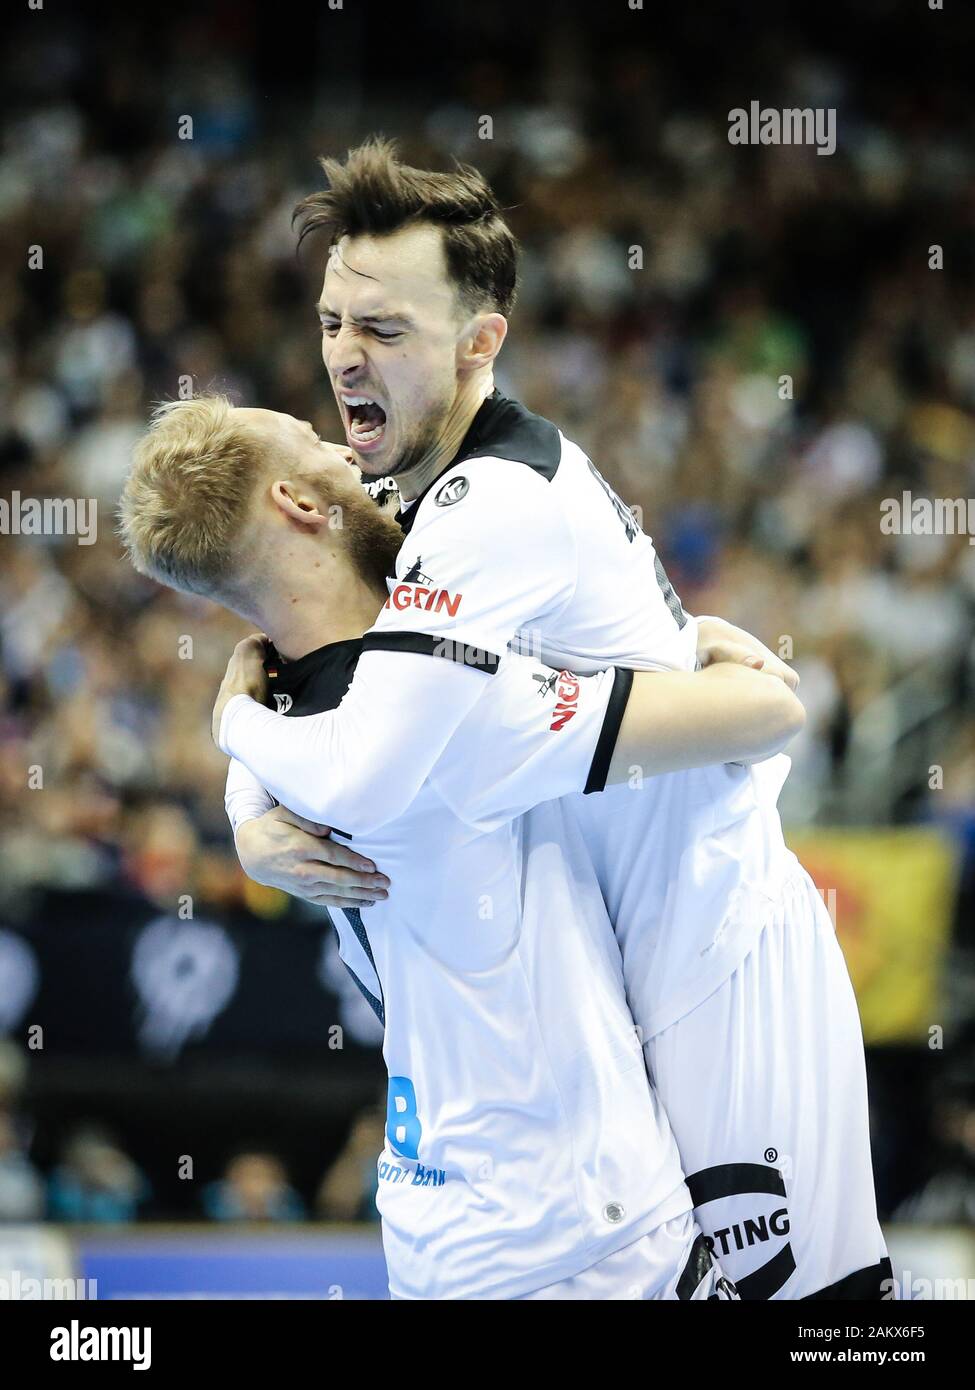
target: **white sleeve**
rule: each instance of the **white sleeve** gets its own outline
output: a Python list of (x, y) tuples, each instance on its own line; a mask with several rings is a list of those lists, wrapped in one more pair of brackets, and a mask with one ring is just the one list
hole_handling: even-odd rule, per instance
[[(281, 803), (315, 821), (352, 835), (372, 833), (402, 813), (415, 797), (449, 741), (494, 676), (514, 632), (559, 611), (575, 590), (576, 556), (569, 529), (550, 485), (524, 465), (505, 460), (478, 458), (453, 469), (424, 503), (397, 559), (397, 579), (376, 627), (367, 634), (350, 689), (338, 708), (316, 716), (284, 717), (240, 696), (228, 702), (221, 724), (220, 747), (243, 763)], [(438, 506), (435, 499), (456, 476), (467, 482), (457, 501)]]
[(411, 803), (456, 728), (491, 678), (481, 669), (412, 652), (363, 651), (348, 693), (337, 708), (309, 716), (282, 716), (240, 694), (228, 702), (221, 721), (219, 747), (245, 765), (280, 803), (312, 820), (351, 835), (368, 834), (402, 814)]
[(603, 791), (632, 684), (632, 671), (617, 667), (585, 677), (552, 669), (530, 658), (507, 653), (498, 672), (448, 744), (429, 778), (432, 786), (460, 819), (480, 830), (488, 831), (542, 802), (570, 794)]
[(518, 629), (556, 626), (557, 616), (575, 592), (578, 561), (576, 542), (555, 488), (526, 465), (508, 460), (482, 457), (454, 466), (423, 501), (398, 555), (390, 596), (367, 640), (374, 648), (387, 643), (391, 648), (418, 635), (499, 660)]
[(262, 815), (276, 804), (275, 800), (257, 778), (239, 761), (232, 758), (229, 765), (225, 793), (225, 806), (234, 834), (243, 823)]

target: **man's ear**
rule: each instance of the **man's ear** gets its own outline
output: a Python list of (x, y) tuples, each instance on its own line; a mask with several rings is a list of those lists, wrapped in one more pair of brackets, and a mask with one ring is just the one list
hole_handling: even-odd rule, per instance
[(470, 371), (491, 365), (501, 349), (507, 333), (507, 321), (501, 313), (494, 312), (478, 315), (468, 323), (458, 345), (458, 368)]
[(289, 480), (277, 480), (271, 486), (271, 501), (284, 515), (290, 522), (315, 529), (328, 524), (328, 517), (322, 512), (319, 501), (307, 489)]

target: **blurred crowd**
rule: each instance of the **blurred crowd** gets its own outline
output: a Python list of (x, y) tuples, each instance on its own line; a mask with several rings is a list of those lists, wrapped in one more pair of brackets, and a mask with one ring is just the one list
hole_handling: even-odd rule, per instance
[[(84, 1122), (66, 1128), (57, 1160), (45, 1174), (32, 1157), (33, 1124), (25, 1095), (27, 1068), (24, 1056), (14, 1044), (0, 1041), (0, 1222), (28, 1223), (41, 1220), (96, 1225), (116, 1225), (173, 1213), (155, 1194), (151, 1181), (126, 1150), (124, 1139), (96, 1121)], [(366, 1108), (354, 1117), (345, 1144), (308, 1201), (294, 1188), (281, 1155), (261, 1147), (240, 1145), (230, 1153), (218, 1176), (200, 1175), (185, 1158), (180, 1175), (187, 1192), (178, 1215), (221, 1222), (299, 1222), (311, 1218), (344, 1222), (375, 1221), (376, 1155), (381, 1149), (386, 1114), (379, 1106)]]
[[(257, 81), (246, 36), (231, 26), (218, 46), (205, 11), (178, 32), (138, 43), (132, 26), (67, 33), (35, 25), (6, 60), (0, 180), (0, 496), (97, 498), (98, 542), (79, 546), (72, 537), (0, 537), (0, 873), (5, 903), (43, 882), (77, 887), (123, 883), (163, 902), (194, 888), (217, 900), (243, 893), (222, 808), (224, 762), (209, 737), (210, 703), (241, 624), (206, 603), (162, 591), (126, 566), (112, 531), (118, 490), (151, 401), (209, 387), (311, 420), (326, 438), (339, 430), (321, 365), (315, 302), (324, 251), (311, 240), (296, 258), (291, 211), (320, 180), (315, 161), (381, 127), (419, 165), (469, 159), (491, 178), (524, 245), (523, 281), (498, 382), (581, 443), (654, 538), (686, 608), (739, 622), (796, 663), (808, 716), (781, 808), (791, 824), (933, 821), (950, 825), (964, 851), (962, 903), (971, 902), (975, 837), (975, 550), (967, 536), (886, 535), (880, 525), (885, 497), (966, 498), (975, 491), (975, 143), (967, 107), (932, 109), (800, 46), (766, 72), (765, 101), (838, 107), (839, 149), (827, 159), (810, 148), (729, 146), (726, 112), (747, 101), (726, 69), (676, 97), (666, 75), (675, 57), (617, 42), (594, 74), (583, 33), (568, 23), (549, 44), (529, 38), (512, 68), (484, 53), (456, 62), (440, 96), (391, 83), (348, 100), (330, 96), (327, 64), (304, 109), (292, 83)], [(62, 1215), (85, 1204), (83, 1172), (111, 1170), (116, 1201), (131, 1214), (145, 1198), (144, 1179), (102, 1134), (75, 1135), (45, 1189), (17, 1162), (14, 1119), (0, 1115), (0, 1186)], [(213, 1217), (268, 1200), (286, 1217), (300, 1209), (272, 1155), (238, 1155), (207, 1199)], [(971, 1174), (971, 1108), (953, 1129)], [(41, 768), (42, 786), (24, 791), (25, 768)], [(178, 138), (183, 114), (193, 114), (192, 139)]]

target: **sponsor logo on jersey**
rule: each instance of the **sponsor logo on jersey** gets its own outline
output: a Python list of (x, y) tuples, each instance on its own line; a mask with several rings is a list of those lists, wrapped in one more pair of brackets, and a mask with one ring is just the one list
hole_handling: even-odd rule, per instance
[(385, 492), (397, 492), (397, 485), (393, 477), (383, 477), (378, 479), (362, 480), (362, 486), (364, 491), (375, 500), (380, 500)]
[(577, 711), (580, 688), (579, 678), (572, 673), (564, 670), (557, 673), (553, 672), (547, 676), (537, 674), (533, 677), (540, 685), (539, 693), (543, 698), (553, 692), (557, 701), (549, 731), (559, 731), (573, 718)]
[(287, 714), (290, 710), (293, 704), (293, 698), (290, 694), (281, 692), (274, 692), (274, 700), (278, 714)]
[[(720, 1261), (722, 1257), (774, 1241), (776, 1253), (744, 1276), (735, 1271), (735, 1281), (740, 1297), (747, 1301), (767, 1301), (784, 1286), (797, 1267), (789, 1238), (791, 1226), (782, 1171), (773, 1165), (779, 1158), (776, 1148), (765, 1150), (765, 1163), (732, 1163), (720, 1165), (688, 1175), (687, 1181), (698, 1220), (705, 1232), (704, 1240), (713, 1257)], [(754, 1216), (740, 1216), (721, 1224), (710, 1204), (748, 1197)], [(756, 1200), (762, 1193), (778, 1200), (766, 1203)]]
[(790, 1231), (789, 1213), (786, 1207), (780, 1207), (767, 1216), (763, 1214), (736, 1222), (727, 1227), (716, 1229), (712, 1235), (703, 1237), (710, 1251), (716, 1257), (727, 1255), (734, 1249), (740, 1251), (748, 1247), (764, 1243), (775, 1237), (787, 1236)]
[(447, 1175), (445, 1170), (425, 1166), (418, 1162), (413, 1166), (402, 1162), (389, 1161), (381, 1158), (378, 1162), (378, 1177), (380, 1181), (415, 1187), (440, 1187), (446, 1185)]
[(466, 496), (469, 490), (469, 480), (463, 476), (457, 476), (445, 483), (435, 495), (435, 505), (443, 507), (452, 505), (461, 500)]
[(463, 597), (462, 593), (452, 594), (447, 590), (436, 586), (435, 581), (422, 572), (422, 556), (417, 558), (401, 581), (392, 585), (389, 597), (384, 606), (401, 611), (411, 608), (438, 613), (445, 610), (451, 618), (456, 615)]

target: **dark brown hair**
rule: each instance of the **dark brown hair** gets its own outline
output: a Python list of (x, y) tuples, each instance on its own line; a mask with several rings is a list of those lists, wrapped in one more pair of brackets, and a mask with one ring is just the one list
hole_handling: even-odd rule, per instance
[(348, 152), (345, 161), (322, 157), (320, 162), (329, 184), (325, 191), (307, 196), (296, 206), (294, 220), (300, 219), (299, 247), (307, 233), (324, 228), (332, 245), (344, 236), (389, 234), (412, 224), (431, 224), (442, 229), (448, 272), (466, 310), (473, 312), (487, 306), (507, 316), (512, 308), (516, 294), (518, 245), (487, 182), (476, 169), (458, 163), (451, 174), (416, 169), (400, 163), (394, 142), (375, 136)]

